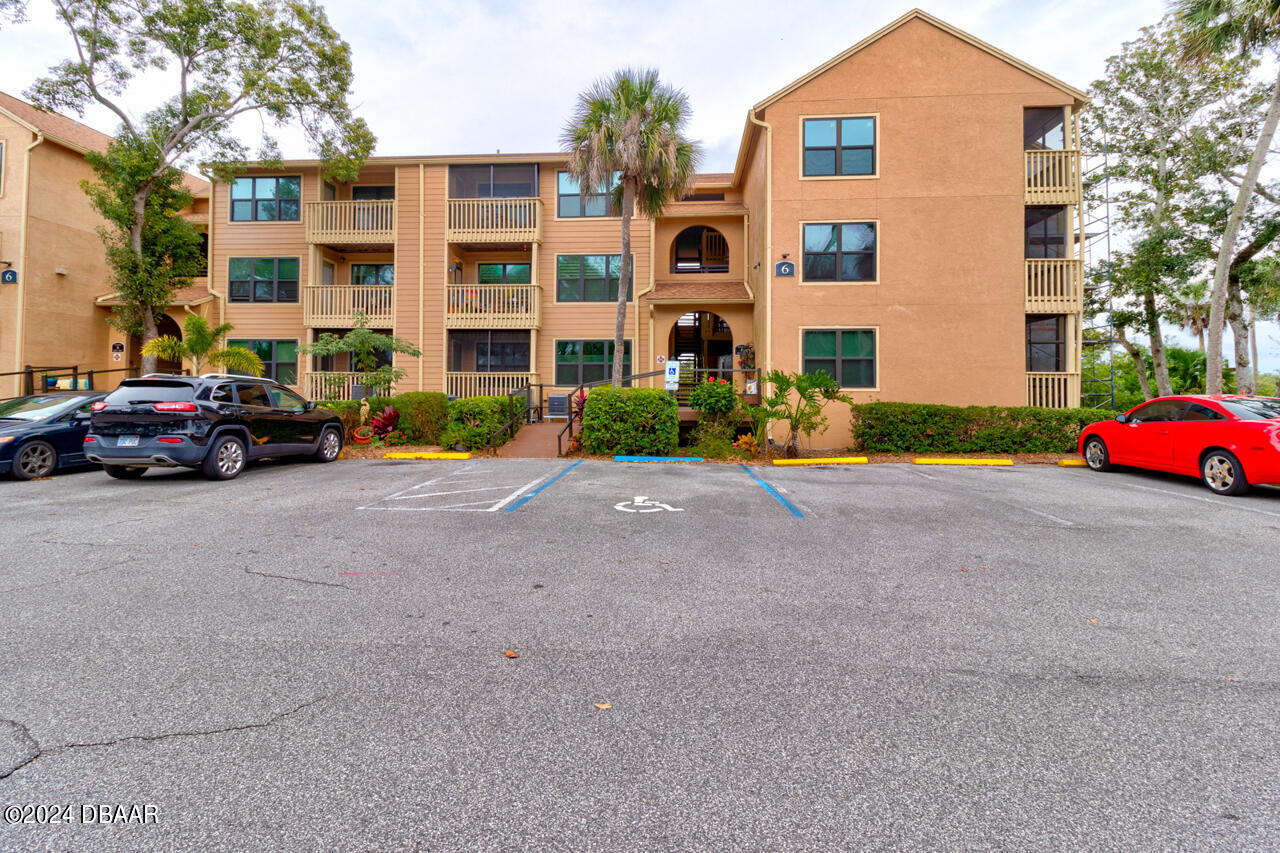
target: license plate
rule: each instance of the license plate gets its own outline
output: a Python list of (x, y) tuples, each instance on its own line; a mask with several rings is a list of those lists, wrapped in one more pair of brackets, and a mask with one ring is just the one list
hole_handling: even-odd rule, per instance
[(118, 439), (117, 446), (122, 447), (136, 447), (138, 444), (139, 436), (135, 435), (129, 435), (127, 436), (122, 436)]

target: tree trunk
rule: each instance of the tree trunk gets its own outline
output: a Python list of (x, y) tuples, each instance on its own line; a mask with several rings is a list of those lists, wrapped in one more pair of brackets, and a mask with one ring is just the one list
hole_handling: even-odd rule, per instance
[[(141, 316), (143, 328), (142, 346), (158, 337), (158, 329), (153, 310), (148, 306), (141, 306)], [(140, 369), (140, 375), (157, 372), (157, 356), (143, 354)]]
[(621, 253), (616, 322), (614, 341), (615, 347), (612, 371), (612, 386), (617, 388), (622, 386), (625, 346), (624, 334), (626, 324), (627, 294), (632, 276), (631, 249), (631, 235), (630, 231), (632, 214), (636, 193), (635, 178), (624, 178), (621, 217)]
[(1212, 285), (1210, 315), (1208, 330), (1206, 392), (1210, 394), (1223, 393), (1223, 331), (1226, 309), (1228, 272), (1235, 252), (1236, 239), (1256, 187), (1260, 171), (1266, 159), (1280, 119), (1280, 74), (1278, 74), (1266, 118), (1232, 208), (1220, 246)]
[(1152, 399), (1153, 395), (1146, 372), (1146, 362), (1140, 349), (1126, 338), (1122, 330), (1118, 330), (1117, 339), (1133, 361), (1141, 392), (1146, 400)]
[(1205, 352), (1205, 331), (1203, 327), (1199, 327), (1197, 330), (1198, 345), (1198, 349), (1201, 353)]
[(1152, 367), (1159, 396), (1168, 396), (1173, 394), (1169, 374), (1167, 355), (1162, 336), (1162, 330), (1156, 305), (1154, 291), (1149, 291), (1143, 296), (1144, 317), (1149, 338), (1152, 358)]
[(1232, 331), (1237, 387), (1237, 394), (1252, 394), (1254, 386), (1252, 365), (1249, 350), (1249, 333), (1243, 304), (1238, 276), (1229, 272), (1228, 279), (1226, 317)]
[[(145, 219), (145, 209), (150, 189), (148, 184), (144, 184), (133, 197), (133, 221), (129, 232), (130, 244), (135, 260), (134, 276), (140, 272), (143, 264), (142, 235)], [(144, 347), (158, 336), (158, 331), (154, 312), (151, 305), (139, 305), (143, 329), (141, 345)], [(156, 372), (157, 358), (153, 355), (142, 354), (141, 375)]]
[(1251, 302), (1248, 308), (1248, 324), (1251, 360), (1254, 380), (1253, 387), (1253, 393), (1257, 393), (1261, 371), (1258, 349), (1258, 338), (1256, 313)]

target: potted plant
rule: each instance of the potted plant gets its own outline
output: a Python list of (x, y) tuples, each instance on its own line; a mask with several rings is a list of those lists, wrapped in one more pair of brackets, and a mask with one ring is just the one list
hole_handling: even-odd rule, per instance
[(369, 445), (373, 437), (373, 428), (369, 426), (365, 425), (354, 428), (352, 435), (352, 443), (356, 445)]

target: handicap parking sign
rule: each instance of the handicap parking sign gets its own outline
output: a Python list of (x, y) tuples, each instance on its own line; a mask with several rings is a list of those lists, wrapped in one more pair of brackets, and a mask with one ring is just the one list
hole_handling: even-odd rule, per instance
[(665, 366), (665, 389), (671, 391), (678, 390), (679, 385), (680, 363), (677, 361), (668, 361)]

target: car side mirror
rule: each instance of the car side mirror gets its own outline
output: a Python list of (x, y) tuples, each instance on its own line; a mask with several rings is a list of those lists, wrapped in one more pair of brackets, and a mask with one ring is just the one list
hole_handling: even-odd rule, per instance
[(1123, 424), (1128, 422), (1128, 418), (1126, 414), (1123, 413), (1116, 416), (1115, 420), (1119, 423)]

